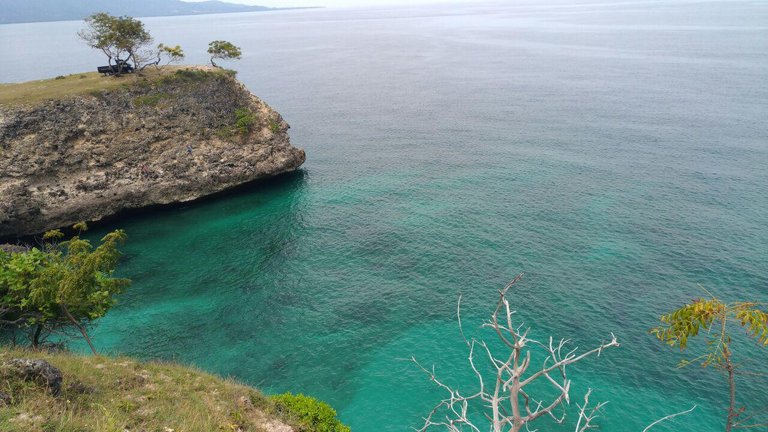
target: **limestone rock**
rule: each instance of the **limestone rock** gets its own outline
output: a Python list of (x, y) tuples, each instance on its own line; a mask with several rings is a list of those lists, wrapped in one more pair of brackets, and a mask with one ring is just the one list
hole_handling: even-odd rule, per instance
[(60, 393), (63, 379), (61, 371), (46, 361), (39, 359), (13, 359), (8, 362), (24, 380), (31, 381), (48, 388), (52, 395), (56, 396)]
[[(121, 89), (37, 103), (32, 106), (0, 107), (0, 239), (40, 233), (49, 229), (70, 225), (80, 220), (93, 221), (124, 210), (154, 205), (189, 201), (261, 178), (295, 170), (305, 161), (305, 152), (291, 145), (287, 132), (289, 126), (280, 115), (228, 74), (198, 68), (196, 73), (176, 75), (149, 83), (128, 85)], [(249, 119), (238, 129), (236, 111), (249, 113)]]

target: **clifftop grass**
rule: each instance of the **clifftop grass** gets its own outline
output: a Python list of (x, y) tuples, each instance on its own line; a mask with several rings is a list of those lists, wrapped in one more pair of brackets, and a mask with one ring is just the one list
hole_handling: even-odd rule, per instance
[(18, 431), (63, 432), (87, 431), (112, 432), (157, 431), (162, 432), (269, 431), (273, 432), (331, 430), (318, 428), (306, 421), (304, 413), (287, 411), (279, 399), (269, 398), (250, 387), (187, 367), (168, 363), (142, 362), (122, 357), (117, 358), (82, 356), (66, 353), (54, 353), (34, 352), (4, 348), (0, 350), (0, 365), (5, 365), (9, 360), (17, 358), (43, 359), (62, 371), (64, 379), (60, 396), (54, 396), (38, 384), (25, 381), (9, 372), (8, 366), (0, 366), (0, 391), (12, 396), (10, 405), (0, 408), (0, 432)]
[(231, 71), (201, 66), (167, 66), (159, 70), (152, 68), (148, 68), (140, 74), (127, 74), (119, 77), (113, 76), (104, 76), (96, 72), (81, 73), (58, 77), (49, 79), (9, 84), (0, 84), (0, 106), (28, 105), (47, 100), (58, 99), (80, 95), (96, 94), (105, 91), (119, 89), (129, 89), (133, 86), (140, 86), (150, 84), (155, 81), (166, 79), (176, 79), (189, 80), (191, 75), (218, 74), (231, 74)]

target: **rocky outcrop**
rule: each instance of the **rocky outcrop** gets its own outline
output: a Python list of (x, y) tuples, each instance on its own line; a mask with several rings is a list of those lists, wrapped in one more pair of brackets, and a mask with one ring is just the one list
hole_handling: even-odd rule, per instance
[(59, 395), (63, 379), (61, 371), (44, 360), (38, 359), (30, 359), (23, 358), (19, 359), (14, 359), (6, 364), (19, 376), (26, 381), (34, 382), (48, 389), (51, 394), (55, 396)]
[(196, 68), (169, 73), (157, 79), (132, 81), (123, 88), (39, 103), (32, 106), (0, 107), (0, 239), (39, 233), (48, 229), (69, 225), (81, 220), (92, 221), (127, 209), (192, 200), (261, 178), (297, 169), (305, 160), (304, 151), (291, 145), (287, 133), (288, 125), (277, 112), (252, 94), (233, 77), (223, 71), (205, 68)]

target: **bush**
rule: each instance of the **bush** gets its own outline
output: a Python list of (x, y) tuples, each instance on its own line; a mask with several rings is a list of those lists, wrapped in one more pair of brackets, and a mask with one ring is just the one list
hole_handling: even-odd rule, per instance
[(250, 132), (253, 124), (255, 120), (253, 113), (249, 110), (245, 108), (239, 108), (235, 110), (236, 121), (235, 124), (236, 129), (242, 134), (244, 135)]
[(280, 413), (296, 420), (302, 428), (301, 430), (309, 432), (350, 432), (350, 428), (341, 423), (336, 417), (336, 411), (327, 404), (312, 397), (301, 394), (294, 395), (290, 393), (286, 393), (277, 395), (271, 397)]
[(144, 106), (149, 106), (153, 107), (158, 105), (160, 101), (169, 95), (165, 93), (155, 93), (152, 94), (141, 96), (136, 97), (133, 101), (134, 106), (138, 108)]
[(274, 120), (270, 120), (269, 123), (269, 129), (270, 129), (272, 133), (278, 133), (280, 130), (280, 123)]

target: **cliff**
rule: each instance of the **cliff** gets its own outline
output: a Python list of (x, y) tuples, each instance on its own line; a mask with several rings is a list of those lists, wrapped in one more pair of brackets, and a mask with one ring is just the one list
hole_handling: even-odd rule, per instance
[(70, 225), (80, 220), (93, 221), (126, 209), (188, 201), (258, 179), (294, 170), (305, 161), (304, 151), (291, 145), (287, 133), (288, 125), (277, 112), (252, 94), (227, 71), (203, 67), (158, 72), (142, 77), (102, 78), (91, 73), (38, 83), (0, 86), (0, 238), (36, 234), (52, 228)]

